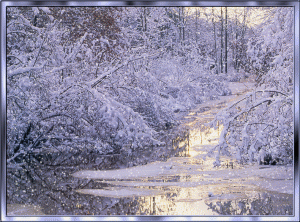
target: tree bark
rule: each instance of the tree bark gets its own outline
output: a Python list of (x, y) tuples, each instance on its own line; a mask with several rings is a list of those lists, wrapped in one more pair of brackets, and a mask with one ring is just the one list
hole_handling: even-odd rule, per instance
[(221, 48), (220, 63), (221, 73), (223, 73), (223, 10), (221, 6)]
[(227, 7), (225, 7), (225, 72), (227, 75), (227, 62), (228, 60), (227, 55), (228, 57), (227, 52), (228, 52), (227, 45), (227, 37), (228, 33), (227, 28)]
[(182, 31), (181, 28), (181, 11), (179, 6), (178, 12), (179, 14), (178, 15), (179, 17), (178, 18), (179, 32), (179, 42), (181, 42)]
[(143, 18), (144, 22), (142, 23), (144, 23), (143, 25), (143, 29), (146, 33), (147, 29), (147, 22), (146, 11), (146, 7), (143, 7), (144, 11), (143, 9)]
[(184, 7), (181, 7), (182, 11), (182, 38), (184, 42), (185, 40), (185, 22), (184, 11)]
[(237, 13), (235, 10), (235, 38), (234, 53), (234, 67), (235, 69), (239, 68), (237, 66), (237, 52), (238, 54), (237, 45), (238, 34), (237, 21)]
[(195, 32), (195, 38), (197, 44), (198, 42), (198, 37), (197, 33), (198, 29), (198, 8), (196, 8), (196, 20), (195, 25), (196, 23)]
[(218, 58), (217, 53), (217, 45), (216, 34), (216, 30), (214, 16), (214, 9), (212, 6), (212, 16), (213, 30), (214, 46), (214, 59), (217, 73), (218, 75), (218, 67), (217, 63), (218, 59), (217, 56)]

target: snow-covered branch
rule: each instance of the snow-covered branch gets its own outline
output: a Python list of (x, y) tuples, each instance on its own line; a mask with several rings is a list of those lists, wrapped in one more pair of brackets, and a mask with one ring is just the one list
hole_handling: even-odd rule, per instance
[(154, 58), (160, 55), (162, 53), (160, 52), (150, 55), (147, 55), (145, 54), (135, 58), (132, 58), (126, 61), (121, 63), (112, 69), (101, 75), (102, 76), (98, 78), (89, 84), (92, 86), (90, 87), (93, 88), (99, 84), (104, 80), (114, 73), (115, 72), (122, 68), (126, 66), (131, 62), (142, 59), (147, 59)]
[(65, 63), (67, 63), (73, 59), (75, 56), (76, 58), (76, 56), (80, 50), (81, 47), (88, 34), (87, 32), (85, 33), (84, 34), (79, 41), (72, 51), (73, 52), (69, 54), (65, 59)]
[(31, 67), (23, 67), (15, 69), (8, 70), (8, 78), (12, 78), (17, 75), (23, 74), (31, 71), (38, 71), (44, 68), (45, 63), (37, 67), (29, 66)]

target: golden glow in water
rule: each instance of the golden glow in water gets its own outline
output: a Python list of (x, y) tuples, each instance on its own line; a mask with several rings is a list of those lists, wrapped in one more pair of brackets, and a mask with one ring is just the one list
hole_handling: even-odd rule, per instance
[[(230, 168), (224, 164), (225, 159), (221, 158), (221, 166), (217, 168), (213, 167), (214, 157), (205, 157), (209, 150), (218, 144), (219, 137), (223, 129), (222, 125), (216, 129), (212, 128), (205, 131), (195, 125), (203, 125), (209, 121), (212, 114), (220, 108), (211, 106), (213, 108), (205, 112), (201, 112), (200, 115), (195, 112), (191, 112), (189, 117), (192, 121), (185, 125), (190, 128), (188, 140), (181, 141), (177, 137), (171, 144), (175, 146), (183, 147), (185, 142), (188, 141), (189, 145), (185, 155), (172, 157), (165, 161), (159, 161), (142, 166), (138, 166), (124, 169), (112, 170), (103, 172), (93, 171), (81, 172), (77, 177), (102, 180), (107, 179), (105, 183), (109, 188), (102, 188), (98, 191), (91, 189), (92, 191), (82, 189), (79, 193), (92, 194), (100, 197), (125, 199), (124, 206), (126, 210), (118, 213), (124, 215), (218, 215), (229, 214), (234, 215), (243, 214), (248, 215), (257, 214), (261, 214), (265, 212), (280, 212), (282, 216), (284, 214), (292, 214), (293, 171), (291, 166), (288, 174), (285, 168), (280, 167), (273, 168), (269, 167), (261, 169), (260, 166), (252, 165), (248, 165), (244, 167), (239, 167), (235, 162)], [(227, 97), (227, 102), (236, 100), (240, 97), (232, 95)], [(278, 192), (273, 194), (269, 191), (265, 192), (265, 189), (271, 189)], [(248, 206), (253, 206), (257, 208), (250, 212)], [(266, 197), (268, 200), (275, 199), (265, 204)], [(279, 193), (286, 192), (290, 192), (282, 195)], [(242, 210), (240, 206), (246, 206)], [(286, 200), (287, 204), (282, 200)]]
[(160, 196), (140, 197), (138, 198), (139, 206), (139, 211), (141, 214), (154, 215), (218, 215), (214, 212), (205, 204), (205, 199), (207, 196), (206, 192), (200, 191), (198, 186), (194, 188), (173, 188), (169, 195)]
[(206, 131), (201, 132), (199, 129), (195, 129), (190, 131), (190, 138), (189, 136), (190, 148), (189, 153), (191, 157), (195, 157), (196, 155), (201, 154), (201, 151), (193, 149), (194, 148), (201, 145), (217, 145), (220, 134), (223, 128), (223, 126), (219, 126), (219, 128), (217, 129), (212, 128)]

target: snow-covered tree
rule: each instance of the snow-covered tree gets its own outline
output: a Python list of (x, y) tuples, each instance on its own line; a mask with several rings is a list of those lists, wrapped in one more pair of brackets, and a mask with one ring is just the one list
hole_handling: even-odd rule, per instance
[(8, 11), (8, 73), (8, 164), (22, 165), (25, 158), (36, 153), (75, 152), (85, 149), (95, 149), (100, 154), (120, 153), (121, 148), (126, 147), (125, 152), (131, 153), (144, 147), (162, 144), (159, 140), (159, 135), (177, 125), (176, 112), (189, 109), (196, 104), (219, 95), (231, 93), (222, 82), (209, 80), (204, 67), (204, 61), (191, 44), (180, 44), (171, 51), (167, 51), (172, 38), (178, 36), (172, 32), (180, 27), (183, 42), (183, 8), (159, 8), (63, 7), (28, 7), (24, 8), (10, 7)]
[(244, 163), (256, 161), (263, 163), (273, 164), (280, 163), (292, 163), (293, 159), (293, 100), (293, 14), (292, 8), (270, 8), (267, 14), (267, 20), (257, 29), (256, 37), (249, 42), (248, 55), (254, 67), (258, 67), (257, 80), (257, 88), (242, 99), (231, 105), (226, 109), (219, 113), (213, 123), (216, 128), (219, 123), (224, 126), (219, 143), (215, 148), (217, 155), (216, 165), (220, 165), (220, 155), (235, 155), (240, 162)]
[[(88, 37), (93, 35), (93, 29), (80, 32), (81, 36), (77, 36), (74, 30), (70, 31), (68, 26), (61, 25), (64, 21), (62, 17), (54, 18), (53, 8), (29, 8), (20, 10), (13, 7), (8, 11), (8, 124), (8, 164), (16, 163), (21, 164), (26, 156), (36, 153), (41, 153), (57, 151), (64, 152), (83, 149), (87, 146), (93, 147), (101, 153), (118, 153), (121, 148), (121, 144), (133, 143), (140, 147), (144, 144), (151, 145), (151, 141), (157, 143), (153, 136), (153, 131), (145, 122), (142, 117), (129, 107), (118, 102), (104, 90), (93, 87), (92, 80), (97, 81), (97, 72), (107, 72), (109, 76), (112, 72), (114, 61), (105, 57), (106, 65), (92, 63), (97, 56), (94, 50), (98, 47), (97, 43), (89, 44)], [(42, 12), (49, 16), (49, 21), (40, 28), (34, 25), (35, 20), (30, 20), (29, 13), (38, 15)], [(99, 41), (109, 45), (113, 38), (105, 41), (105, 36), (93, 36)], [(66, 43), (65, 36), (69, 31), (75, 37)], [(98, 51), (103, 52), (103, 45), (100, 44)], [(78, 14), (79, 18), (84, 19), (85, 17)], [(85, 9), (79, 8), (86, 15)], [(62, 8), (60, 14), (65, 13)], [(105, 73), (100, 78), (106, 77)], [(106, 45), (104, 50), (108, 50)], [(111, 64), (107, 69), (107, 64)]]

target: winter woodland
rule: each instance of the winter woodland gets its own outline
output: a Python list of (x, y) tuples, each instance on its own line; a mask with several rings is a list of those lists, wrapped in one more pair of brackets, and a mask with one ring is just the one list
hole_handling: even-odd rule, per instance
[[(36, 192), (46, 192), (49, 179), (67, 169), (72, 173), (82, 169), (118, 169), (142, 165), (176, 155), (173, 144), (188, 141), (189, 127), (181, 122), (185, 114), (199, 106), (233, 94), (228, 83), (253, 82), (253, 87), (238, 100), (222, 109), (210, 121), (198, 127), (204, 132), (212, 128), (221, 130), (218, 142), (206, 155), (216, 158), (212, 164), (216, 168), (220, 167), (222, 156), (234, 158), (240, 165), (255, 164), (288, 165), (293, 163), (294, 144), (294, 57), (294, 13), (291, 7), (14, 7), (7, 7), (7, 154), (8, 202), (37, 204)], [(53, 186), (54, 192), (63, 192), (65, 188)], [(35, 184), (42, 184), (43, 189), (38, 190)], [(62, 215), (68, 212), (61, 210)]]

